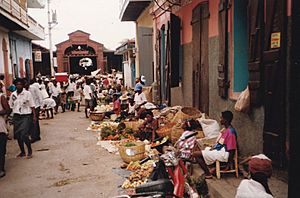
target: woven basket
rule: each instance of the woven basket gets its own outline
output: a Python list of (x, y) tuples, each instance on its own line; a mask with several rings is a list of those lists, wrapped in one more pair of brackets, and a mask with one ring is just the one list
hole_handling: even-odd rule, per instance
[(171, 141), (174, 145), (180, 137), (184, 131), (185, 130), (180, 127), (175, 126), (172, 128), (171, 137)]
[(175, 123), (172, 122), (168, 123), (166, 125), (162, 126), (156, 130), (157, 135), (160, 137), (164, 137), (168, 136), (171, 140), (171, 136), (172, 128), (177, 124)]
[[(145, 158), (145, 144), (142, 142), (132, 142), (137, 145), (136, 146), (126, 147), (122, 144), (118, 146), (119, 153), (122, 159), (125, 163), (130, 163), (132, 161), (138, 161)], [(129, 149), (135, 154), (133, 155), (127, 155), (126, 150)]]
[(99, 113), (91, 112), (89, 117), (91, 117), (89, 118), (93, 121), (102, 121), (103, 120), (105, 115), (103, 114), (105, 113)]
[(139, 127), (143, 122), (139, 121), (124, 121), (124, 123), (126, 126), (126, 128), (130, 128), (134, 130), (135, 131), (137, 131)]
[(201, 117), (201, 111), (200, 111), (197, 109), (193, 107), (183, 107), (182, 109), (177, 112), (172, 121), (175, 122), (186, 119), (195, 119)]

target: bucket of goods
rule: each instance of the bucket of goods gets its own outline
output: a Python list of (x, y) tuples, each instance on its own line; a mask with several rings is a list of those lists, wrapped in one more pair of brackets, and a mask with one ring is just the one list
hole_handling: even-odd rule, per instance
[(134, 141), (128, 141), (130, 142), (126, 142), (120, 143), (118, 147), (119, 153), (122, 159), (125, 163), (129, 163), (132, 161), (138, 161), (145, 158), (145, 144), (144, 142)]
[(103, 120), (105, 116), (103, 112), (98, 112), (94, 111), (96, 112), (90, 112), (90, 116), (89, 116), (92, 121), (102, 121)]

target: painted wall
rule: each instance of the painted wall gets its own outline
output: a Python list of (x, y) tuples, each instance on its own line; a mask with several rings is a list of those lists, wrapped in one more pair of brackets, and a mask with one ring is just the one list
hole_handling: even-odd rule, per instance
[(124, 85), (128, 87), (131, 87), (132, 82), (131, 77), (131, 70), (130, 63), (132, 62), (128, 61), (124, 61), (123, 63), (123, 67), (124, 71), (123, 70), (124, 74)]
[(27, 59), (32, 60), (32, 49), (31, 40), (14, 33), (9, 33), (10, 45), (10, 50), (12, 55), (11, 58), (11, 64), (17, 64), (18, 70), (17, 75), (20, 77), (25, 77), (25, 60)]
[(153, 20), (151, 15), (150, 14), (150, 9), (152, 8), (152, 4), (150, 4), (142, 13), (139, 17), (136, 22), (136, 39), (135, 41), (136, 45), (136, 49), (137, 49), (135, 54), (136, 56), (135, 62), (136, 68), (136, 76), (139, 76), (144, 75), (146, 78), (146, 85), (151, 85), (153, 82), (153, 45), (152, 46), (153, 38), (152, 30), (153, 26)]
[(214, 58), (219, 56), (219, 48), (218, 37), (214, 37), (209, 39), (209, 79), (211, 79), (209, 82), (209, 96), (210, 100), (209, 107), (209, 116), (214, 119), (218, 120), (220, 116), (220, 112), (226, 110), (231, 110), (234, 114), (233, 125), (236, 129), (238, 134), (238, 140), (240, 152), (240, 155), (244, 156), (259, 153), (263, 151), (263, 135), (264, 112), (262, 107), (255, 109), (249, 114), (241, 113), (234, 110), (235, 101), (230, 99), (226, 100), (221, 99), (221, 98), (218, 94), (217, 75), (218, 77), (218, 59)]

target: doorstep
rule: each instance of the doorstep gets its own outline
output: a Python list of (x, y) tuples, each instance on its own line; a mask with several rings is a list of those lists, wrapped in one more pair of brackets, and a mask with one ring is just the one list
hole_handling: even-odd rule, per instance
[[(210, 198), (234, 198), (236, 193), (237, 188), (242, 180), (244, 178), (241, 176), (238, 178), (235, 177), (234, 173), (224, 173), (226, 174), (221, 174), (221, 179), (217, 179), (216, 177), (213, 177), (213, 179), (207, 179), (207, 186), (208, 184)], [(288, 194), (288, 184), (274, 177), (271, 177), (270, 181), (269, 179), (269, 184), (271, 192), (272, 192), (274, 197), (279, 198), (286, 198), (288, 197), (287, 192)], [(194, 171), (193, 175), (197, 177), (203, 174), (203, 172), (199, 165), (193, 165), (194, 169), (193, 171)]]

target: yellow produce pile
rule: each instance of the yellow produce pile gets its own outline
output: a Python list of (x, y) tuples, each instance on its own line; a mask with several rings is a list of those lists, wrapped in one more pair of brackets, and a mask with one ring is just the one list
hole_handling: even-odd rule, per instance
[(153, 171), (153, 161), (151, 160), (147, 161), (147, 162), (140, 166), (140, 168), (136, 167), (137, 169), (135, 172), (131, 173), (129, 177), (124, 182), (122, 186), (123, 189), (134, 188), (135, 188), (140, 185), (145, 183), (148, 181), (148, 177), (150, 176)]

